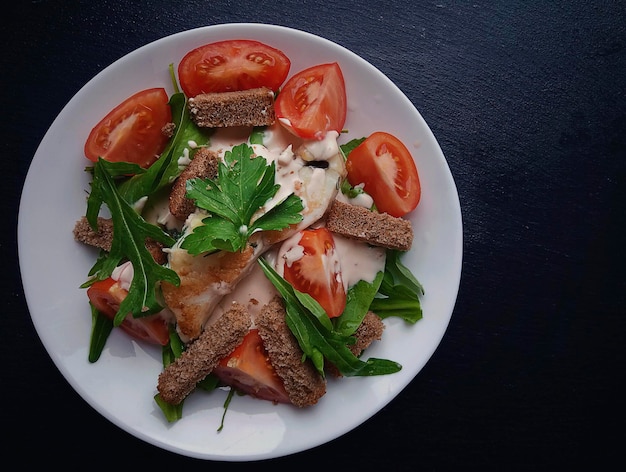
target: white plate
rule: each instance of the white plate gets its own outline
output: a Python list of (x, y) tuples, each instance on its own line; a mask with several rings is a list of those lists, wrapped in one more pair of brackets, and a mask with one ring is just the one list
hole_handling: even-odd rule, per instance
[[(186, 456), (215, 460), (240, 461), (279, 457), (318, 446), (354, 429), (385, 406), (418, 374), (440, 343), (454, 308), (460, 280), (462, 257), (462, 221), (457, 191), (443, 153), (423, 118), (403, 93), (377, 69), (347, 49), (311, 34), (283, 27), (257, 24), (227, 24), (190, 30), (155, 41), (121, 58), (89, 81), (63, 109), (45, 135), (33, 159), (23, 189), (18, 222), (18, 247), (24, 290), (34, 325), (49, 355), (70, 384), (97, 411), (124, 430), (149, 443)], [(76, 221), (85, 213), (89, 178), (83, 170), (88, 163), (83, 154), (83, 145), (90, 130), (110, 109), (135, 92), (148, 87), (164, 86), (172, 94), (168, 65), (175, 64), (192, 48), (218, 40), (243, 38), (259, 40), (282, 50), (292, 60), (291, 74), (318, 63), (338, 61), (345, 77), (348, 99), (347, 140), (382, 130), (396, 134), (412, 151), (420, 173), (423, 200), (410, 217), (415, 229), (414, 246), (404, 260), (426, 289), (422, 302), (424, 318), (412, 327), (397, 319), (387, 321), (384, 336), (365, 353), (369, 356), (397, 360), (404, 368), (394, 375), (365, 378), (347, 378), (329, 382), (327, 393), (314, 408), (303, 409), (237, 396), (228, 409), (224, 430), (218, 433), (226, 392), (194, 393), (185, 402), (183, 419), (169, 425), (153, 400), (158, 375), (162, 369), (160, 348), (145, 347), (114, 330), (98, 363), (88, 364), (87, 357), (91, 321), (85, 289), (79, 289), (94, 261), (94, 251), (73, 240), (72, 230)]]

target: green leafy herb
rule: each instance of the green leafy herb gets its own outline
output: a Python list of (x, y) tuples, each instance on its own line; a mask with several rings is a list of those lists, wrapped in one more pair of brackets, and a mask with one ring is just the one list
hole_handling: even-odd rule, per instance
[(127, 172), (126, 175), (134, 174), (132, 178), (127, 179), (119, 185), (119, 191), (123, 198), (132, 205), (145, 195), (149, 197), (170, 184), (180, 175), (181, 170), (178, 165), (178, 158), (189, 152), (189, 142), (193, 141), (198, 146), (205, 145), (209, 140), (209, 135), (198, 127), (191, 119), (187, 105), (187, 99), (183, 93), (176, 93), (170, 97), (169, 104), (172, 111), (172, 115), (175, 126), (175, 132), (159, 159), (146, 170), (135, 165), (134, 172)]
[(134, 274), (127, 296), (120, 305), (114, 319), (114, 325), (119, 326), (129, 312), (136, 317), (145, 316), (159, 311), (163, 308), (158, 301), (156, 291), (161, 280), (179, 285), (179, 277), (174, 271), (156, 263), (145, 245), (147, 237), (170, 246), (175, 242), (172, 238), (156, 226), (148, 223), (125, 201), (117, 190), (114, 179), (119, 168), (100, 158), (94, 166), (90, 193), (88, 199), (86, 216), (92, 228), (97, 230), (97, 218), (102, 205), (106, 204), (110, 212), (114, 229), (111, 249), (108, 254), (98, 259), (88, 274), (99, 280), (109, 277), (122, 260), (128, 260), (133, 264)]
[[(362, 194), (366, 193), (362, 187), (358, 186), (354, 187), (349, 183), (348, 179), (343, 179), (340, 186), (340, 190), (344, 195), (350, 199), (355, 198)], [(353, 139), (347, 143), (341, 145), (340, 148), (345, 160), (351, 151), (363, 142), (367, 138), (363, 138)], [(371, 209), (376, 210), (375, 204)]]
[(229, 406), (232, 399), (235, 393), (235, 389), (231, 388), (228, 393), (227, 397), (224, 403), (224, 410), (222, 416), (220, 425), (217, 430), (217, 432), (221, 432), (223, 430), (225, 417)]
[(361, 280), (349, 288), (347, 292), (346, 306), (341, 316), (337, 317), (334, 324), (335, 330), (346, 335), (351, 335), (355, 332), (362, 322), (370, 307), (370, 305), (377, 293), (383, 278), (383, 271), (377, 273), (376, 277), (372, 283)]
[(263, 143), (264, 133), (266, 128), (265, 126), (262, 126), (258, 127), (254, 127), (252, 132), (249, 137), (249, 142), (250, 144), (254, 144), (263, 145)]
[(174, 325), (170, 323), (169, 328), (169, 341), (167, 345), (163, 346), (162, 351), (162, 357), (163, 367), (166, 367), (175, 361), (182, 353), (185, 349), (185, 345), (178, 334)]
[(394, 250), (388, 250), (385, 267), (385, 273), (379, 291), (380, 296), (377, 296), (372, 302), (370, 309), (383, 318), (394, 316), (399, 317), (410, 323), (415, 323), (422, 318), (422, 312), (420, 298), (424, 293), (424, 289), (407, 267), (403, 265), (400, 259), (402, 252)]
[(155, 401), (162, 411), (167, 421), (171, 423), (175, 422), (182, 418), (183, 402), (175, 405), (165, 402), (158, 393), (154, 397)]
[[(371, 358), (366, 361), (357, 358), (347, 346), (354, 343), (354, 337), (339, 333), (322, 321), (320, 314), (324, 312), (317, 302), (310, 297), (302, 297), (302, 293), (296, 290), (292, 286), (276, 273), (272, 267), (261, 257), (259, 262), (265, 274), (274, 285), (285, 300), (286, 312), (286, 323), (296, 338), (304, 354), (304, 359), (309, 358), (320, 374), (324, 376), (324, 366), (325, 360), (335, 365), (344, 376), (362, 376), (383, 375), (398, 372), (402, 366), (396, 362), (384, 359)], [(300, 301), (307, 300), (307, 306)]]
[(193, 255), (220, 250), (233, 252), (243, 249), (252, 233), (262, 230), (280, 230), (301, 221), (303, 206), (301, 199), (293, 193), (256, 219), (256, 214), (277, 192), (280, 186), (275, 183), (275, 163), (268, 164), (262, 156), (254, 157), (252, 148), (246, 144), (240, 144), (225, 154), (224, 162), (220, 162), (217, 179), (190, 179), (187, 183), (187, 196), (195, 201), (197, 206), (208, 211), (210, 215), (183, 240), (181, 246)]
[(89, 362), (94, 363), (98, 360), (103, 350), (107, 340), (114, 326), (112, 320), (101, 314), (90, 302), (92, 319), (92, 325), (88, 358)]
[(173, 63), (169, 63), (168, 69), (172, 83), (174, 88), (174, 92), (177, 93), (180, 91), (178, 84), (178, 82), (176, 76), (176, 71), (175, 67)]
[(355, 138), (344, 144), (340, 145), (340, 149), (345, 157), (347, 157), (351, 151), (363, 142), (367, 138), (364, 137), (360, 138)]

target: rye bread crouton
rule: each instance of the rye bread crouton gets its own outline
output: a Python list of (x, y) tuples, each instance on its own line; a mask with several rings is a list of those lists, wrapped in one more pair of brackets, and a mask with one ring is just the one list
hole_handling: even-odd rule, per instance
[(360, 356), (362, 352), (370, 346), (373, 341), (377, 340), (381, 340), (385, 326), (383, 323), (381, 318), (372, 311), (368, 311), (365, 316), (361, 324), (354, 333), (356, 339), (356, 343), (348, 346), (352, 353), (356, 356)]
[[(94, 231), (87, 220), (88, 219), (84, 216), (76, 222), (73, 231), (74, 237), (76, 241), (105, 250), (105, 251), (110, 252), (113, 239), (113, 223), (111, 219), (100, 217), (97, 219), (98, 230)], [(146, 241), (146, 247), (156, 262), (161, 265), (167, 263), (167, 256), (163, 250), (164, 246), (159, 242), (149, 238)]]
[(326, 392), (326, 381), (317, 371), (310, 360), (302, 361), (302, 352), (296, 339), (291, 332), (285, 321), (286, 312), (281, 298), (276, 296), (262, 309), (255, 322), (272, 365), (278, 376), (282, 379), (286, 391), (292, 404), (299, 407), (313, 406)]
[(97, 217), (97, 232), (92, 228), (85, 216), (82, 216), (76, 223), (73, 230), (75, 240), (91, 246), (99, 248), (109, 252), (111, 248), (113, 237), (113, 224), (111, 219), (106, 219), (102, 217)]
[(332, 204), (326, 216), (326, 226), (328, 230), (346, 237), (362, 241), (376, 246), (403, 251), (407, 251), (411, 248), (413, 240), (413, 231), (410, 221), (383, 213), (372, 212), (366, 208), (345, 203), (335, 200)]
[(189, 179), (196, 178), (208, 178), (213, 179), (217, 176), (220, 159), (217, 153), (206, 148), (200, 148), (195, 153), (193, 158), (187, 167), (181, 173), (174, 183), (171, 190), (169, 198), (169, 207), (170, 213), (180, 221), (184, 221), (195, 209), (195, 205), (193, 201), (186, 197), (186, 184)]
[(164, 401), (171, 404), (178, 404), (193, 391), (197, 384), (213, 370), (222, 358), (228, 355), (241, 343), (251, 327), (251, 319), (247, 310), (241, 304), (233, 304), (232, 308), (226, 312), (214, 323), (207, 327), (197, 339), (172, 363), (168, 365), (158, 377), (157, 390)]
[[(363, 351), (369, 347), (373, 341), (380, 340), (382, 336), (385, 326), (381, 318), (372, 311), (368, 311), (363, 320), (353, 335), (356, 339), (355, 344), (349, 345), (347, 346), (352, 353), (357, 357), (361, 355)], [(325, 367), (326, 371), (331, 375), (335, 377), (340, 377), (342, 376), (338, 369), (334, 365), (327, 363)]]
[(200, 128), (215, 128), (239, 126), (264, 126), (275, 123), (274, 94), (271, 89), (263, 87), (248, 90), (227, 92), (201, 94), (189, 99), (188, 104), (191, 118)]

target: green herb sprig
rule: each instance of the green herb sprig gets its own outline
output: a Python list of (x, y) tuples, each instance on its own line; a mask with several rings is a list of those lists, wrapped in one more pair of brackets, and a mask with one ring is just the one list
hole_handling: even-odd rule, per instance
[(296, 338), (305, 358), (309, 358), (319, 373), (323, 376), (325, 360), (335, 365), (344, 376), (367, 376), (391, 374), (401, 370), (401, 365), (394, 361), (384, 359), (370, 358), (364, 361), (355, 356), (347, 346), (355, 342), (354, 337), (337, 332), (333, 327), (328, 317), (322, 308), (312, 297), (293, 288), (290, 284), (277, 274), (268, 262), (260, 257), (259, 262), (265, 274), (274, 285), (285, 301), (286, 311), (286, 323)]
[(281, 230), (302, 220), (303, 203), (294, 193), (254, 220), (256, 212), (275, 196), (280, 186), (275, 183), (275, 163), (268, 164), (262, 156), (254, 157), (252, 148), (244, 143), (225, 153), (224, 161), (219, 163), (217, 179), (190, 179), (187, 183), (187, 196), (195, 201), (197, 206), (209, 212), (209, 216), (182, 241), (181, 247), (194, 255), (222, 250), (233, 252), (244, 249), (252, 233), (263, 230)]
[(114, 178), (124, 171), (124, 166), (116, 165), (100, 158), (94, 166), (90, 193), (88, 199), (86, 217), (92, 228), (97, 231), (97, 220), (102, 204), (106, 205), (110, 211), (114, 229), (111, 250), (98, 259), (88, 274), (94, 278), (84, 284), (83, 287), (87, 286), (94, 280), (105, 280), (123, 260), (128, 260), (133, 264), (134, 275), (127, 295), (120, 305), (114, 319), (114, 325), (119, 326), (129, 312), (137, 318), (161, 311), (162, 307), (157, 297), (157, 288), (160, 281), (166, 281), (175, 285), (179, 284), (180, 280), (176, 272), (157, 263), (146, 247), (146, 239), (150, 238), (170, 247), (175, 241), (157, 226), (147, 223), (119, 193), (115, 184)]
[(394, 316), (399, 317), (412, 324), (423, 318), (420, 297), (424, 295), (424, 288), (407, 267), (401, 261), (402, 252), (395, 250), (387, 250), (384, 276), (379, 290), (379, 294), (373, 299), (370, 309), (383, 318)]

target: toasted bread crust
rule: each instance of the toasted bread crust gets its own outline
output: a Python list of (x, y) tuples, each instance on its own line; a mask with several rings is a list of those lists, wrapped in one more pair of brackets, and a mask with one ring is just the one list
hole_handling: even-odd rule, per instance
[(201, 94), (189, 99), (188, 104), (192, 120), (200, 127), (216, 128), (221, 127), (244, 126), (263, 126), (273, 124), (275, 120), (274, 101), (274, 93), (268, 88), (263, 87), (254, 89), (239, 91)]
[(97, 224), (98, 230), (95, 232), (84, 215), (76, 223), (73, 230), (75, 240), (104, 250), (108, 252), (110, 251), (113, 238), (113, 225), (112, 220), (101, 217), (97, 217)]
[(368, 311), (361, 324), (354, 333), (356, 340), (355, 344), (348, 346), (351, 351), (355, 356), (359, 356), (362, 352), (370, 346), (373, 341), (377, 340), (381, 340), (385, 326), (383, 323), (381, 318), (372, 311)]
[(256, 325), (275, 371), (282, 380), (291, 402), (298, 407), (304, 407), (314, 405), (326, 393), (326, 381), (317, 371), (309, 359), (302, 363), (302, 352), (295, 338), (285, 323), (285, 309), (281, 298), (276, 295), (264, 308), (256, 319)]
[[(87, 220), (88, 219), (84, 216), (76, 222), (73, 231), (75, 240), (104, 250), (110, 252), (113, 239), (113, 224), (112, 220), (101, 217), (97, 219), (98, 230), (94, 231)], [(146, 247), (154, 259), (159, 264), (165, 264), (167, 261), (167, 257), (163, 250), (163, 244), (150, 238), (146, 239)]]
[(212, 371), (221, 359), (230, 354), (243, 340), (251, 325), (251, 318), (246, 309), (240, 304), (234, 304), (232, 308), (204, 331), (174, 362), (165, 368), (158, 378), (157, 390), (164, 401), (171, 404), (178, 404), (193, 391), (197, 383)]
[[(356, 339), (355, 344), (349, 345), (347, 346), (353, 354), (357, 357), (361, 355), (363, 351), (369, 347), (373, 341), (381, 339), (385, 326), (383, 323), (381, 318), (372, 311), (368, 311), (363, 320), (353, 335)], [(333, 365), (328, 362), (325, 367), (327, 372), (334, 377), (340, 377), (342, 376), (338, 369)]]
[(366, 208), (348, 204), (335, 200), (332, 204), (326, 216), (326, 227), (332, 232), (373, 245), (402, 251), (406, 251), (411, 248), (413, 240), (413, 231), (410, 221), (392, 216), (386, 213), (378, 213), (370, 211)]
[(179, 220), (184, 221), (195, 209), (195, 205), (193, 201), (186, 197), (186, 184), (189, 179), (196, 178), (208, 178), (213, 179), (217, 176), (219, 164), (219, 157), (217, 153), (206, 148), (200, 148), (195, 153), (193, 158), (187, 167), (181, 173), (174, 183), (171, 190), (169, 200), (169, 212)]

